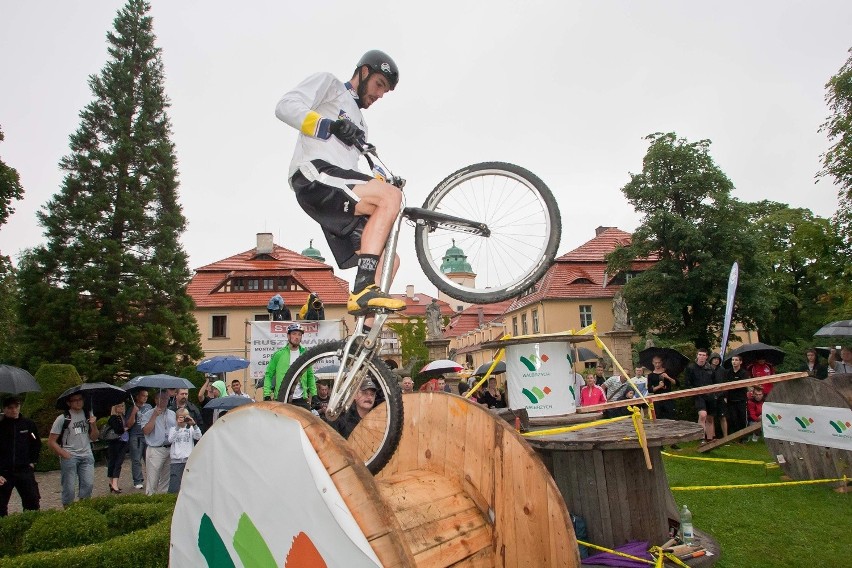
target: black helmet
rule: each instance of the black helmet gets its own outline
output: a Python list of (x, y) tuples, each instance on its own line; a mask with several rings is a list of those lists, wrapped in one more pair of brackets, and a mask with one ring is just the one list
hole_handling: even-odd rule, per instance
[(356, 70), (366, 65), (370, 68), (372, 72), (377, 72), (383, 74), (387, 79), (390, 86), (390, 90), (394, 90), (399, 80), (399, 71), (397, 66), (393, 60), (385, 53), (379, 50), (370, 50), (363, 55), (358, 62)]

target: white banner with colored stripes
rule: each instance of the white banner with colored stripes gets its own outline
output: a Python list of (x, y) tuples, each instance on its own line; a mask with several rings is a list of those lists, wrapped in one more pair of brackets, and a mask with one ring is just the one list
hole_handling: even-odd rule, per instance
[(847, 408), (801, 405), (765, 402), (763, 406), (763, 432), (765, 437), (775, 439), (847, 450), (852, 450), (852, 409)]
[(574, 374), (571, 365), (568, 342), (545, 342), (514, 345), (506, 347), (507, 390), (509, 406), (514, 409), (526, 408), (530, 417), (538, 417), (568, 414), (576, 412), (575, 386), (573, 378)]

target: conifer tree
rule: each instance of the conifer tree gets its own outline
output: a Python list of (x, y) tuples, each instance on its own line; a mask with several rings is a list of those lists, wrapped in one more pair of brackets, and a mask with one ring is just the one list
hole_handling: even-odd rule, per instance
[(70, 137), (70, 153), (59, 162), (65, 174), (61, 189), (38, 214), (48, 243), (27, 253), (21, 264), (22, 323), (26, 328), (23, 346), (30, 368), (40, 361), (74, 364), (85, 379), (113, 381), (117, 377), (153, 372), (171, 372), (201, 356), (199, 336), (186, 286), (190, 277), (186, 255), (178, 240), (187, 223), (178, 200), (178, 174), (164, 87), (164, 73), (160, 48), (156, 47), (149, 4), (143, 0), (129, 0), (114, 19), (114, 29), (107, 34), (109, 60), (98, 75), (89, 78), (93, 99), (80, 113), (81, 125)]

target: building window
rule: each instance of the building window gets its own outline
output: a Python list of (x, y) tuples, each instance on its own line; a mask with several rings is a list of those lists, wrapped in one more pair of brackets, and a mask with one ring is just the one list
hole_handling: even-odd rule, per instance
[(592, 305), (579, 305), (580, 321), (580, 326), (585, 327), (592, 324)]
[(514, 336), (518, 336), (518, 324), (517, 317), (513, 317), (512, 320), (512, 335)]
[(272, 278), (264, 278), (262, 282), (262, 289), (266, 291), (270, 291), (275, 289), (274, 284), (276, 279)]
[(213, 338), (227, 338), (227, 315), (212, 315), (211, 336)]
[(255, 291), (259, 289), (259, 280), (257, 279), (248, 279), (247, 284), (247, 289), (251, 291)]
[(527, 335), (528, 333), (527, 314), (525, 313), (521, 315), (521, 331), (522, 335)]
[(271, 314), (268, 313), (264, 314), (255, 314), (254, 317), (254, 321), (270, 321), (270, 315)]
[(234, 278), (236, 279), (232, 279), (232, 290), (235, 291), (243, 291), (245, 288), (243, 279), (239, 278)]
[(539, 333), (539, 326), (538, 311), (539, 310), (536, 309), (532, 310), (532, 319), (533, 333)]

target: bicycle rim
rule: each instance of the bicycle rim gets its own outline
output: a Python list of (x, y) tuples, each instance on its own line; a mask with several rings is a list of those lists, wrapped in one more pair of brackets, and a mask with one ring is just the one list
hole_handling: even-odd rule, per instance
[[(366, 374), (381, 390), (384, 396), (384, 402), (378, 403), (360, 422), (348, 439), (349, 444), (371, 473), (376, 474), (385, 466), (396, 450), (401, 436), (403, 419), (403, 407), (400, 389), (390, 369), (380, 360), (365, 361)], [(294, 361), (283, 378), (278, 400), (282, 402), (291, 402), (299, 379), (309, 368), (313, 370), (317, 381), (324, 380), (333, 381), (339, 369), (344, 341), (336, 341), (315, 346), (309, 349)]]
[[(484, 163), (468, 166), (449, 176), (434, 189), (424, 204), (424, 208), (487, 224), (491, 234), (487, 237), (456, 231), (449, 227), (434, 224), (416, 227), (415, 245), (418, 258), (425, 274), (438, 289), (458, 300), (474, 303), (491, 303), (518, 296), (542, 277), (554, 259), (561, 235), (561, 220), (556, 202), (551, 192), (539, 178), (524, 168), (508, 163)], [(454, 247), (461, 250), (465, 258), (454, 258), (448, 253)], [(447, 274), (448, 270), (456, 275), (452, 280)]]

